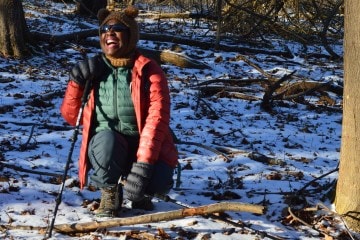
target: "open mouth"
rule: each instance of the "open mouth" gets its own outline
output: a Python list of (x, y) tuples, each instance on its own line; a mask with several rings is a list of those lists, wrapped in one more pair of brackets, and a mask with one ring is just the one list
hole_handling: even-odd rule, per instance
[(110, 39), (109, 40), (105, 40), (107, 41), (105, 42), (107, 46), (116, 45), (118, 45), (118, 42), (114, 40)]

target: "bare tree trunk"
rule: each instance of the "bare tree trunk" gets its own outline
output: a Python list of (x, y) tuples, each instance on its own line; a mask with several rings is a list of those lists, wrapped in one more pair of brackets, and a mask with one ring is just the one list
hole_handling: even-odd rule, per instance
[(359, 59), (360, 51), (359, 47), (360, 43), (360, 35), (359, 37), (360, 27), (359, 23), (360, 17), (358, 11), (360, 8), (360, 2), (357, 0), (349, 0), (345, 2), (345, 30), (344, 83), (344, 100), (341, 151), (339, 175), (336, 191), (336, 195), (335, 202), (336, 210), (339, 214), (343, 214), (346, 222), (351, 229), (360, 233), (360, 180), (359, 176), (360, 170), (360, 163), (359, 159), (360, 147), (360, 116), (360, 100), (359, 96), (360, 80), (360, 63)]
[(215, 49), (218, 49), (220, 42), (220, 38), (222, 22), (222, 0), (217, 0), (216, 10), (217, 16), (217, 27), (216, 36)]
[(96, 17), (97, 15), (98, 10), (102, 9), (100, 8), (105, 8), (107, 5), (108, 0), (79, 0), (81, 1), (76, 1), (77, 3), (77, 14), (81, 15), (88, 16)]
[(10, 57), (21, 58), (30, 55), (26, 45), (29, 39), (29, 31), (25, 20), (24, 13), (21, 0), (0, 0), (0, 54), (6, 57)]

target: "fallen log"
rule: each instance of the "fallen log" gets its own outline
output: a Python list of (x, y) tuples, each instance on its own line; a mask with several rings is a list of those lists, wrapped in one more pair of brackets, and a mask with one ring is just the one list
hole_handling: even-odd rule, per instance
[[(160, 64), (163, 63), (167, 63), (172, 64), (179, 67), (184, 68), (206, 69), (212, 68), (208, 65), (190, 57), (173, 52), (164, 50), (157, 50), (146, 48), (144, 48), (140, 46), (138, 46), (138, 48), (144, 55), (153, 59)], [(87, 45), (96, 47), (99, 45), (98, 41), (91, 40), (87, 41), (82, 43)]]
[[(163, 63), (168, 63), (183, 68), (207, 69), (211, 69), (212, 68), (208, 65), (195, 59), (189, 57), (178, 53), (166, 50), (158, 50), (146, 48), (139, 46), (137, 47), (142, 54), (153, 59), (160, 64)], [(81, 36), (79, 35), (74, 35), (75, 33), (71, 34), (68, 34), (52, 36), (45, 34), (41, 34), (37, 36), (37, 40), (45, 40), (54, 42), (58, 42), (61, 38), (62, 43), (70, 46), (74, 48), (78, 47), (76, 44), (66, 43), (66, 39), (71, 40), (70, 37), (76, 38)], [(84, 40), (81, 45), (86, 45), (94, 47), (99, 47), (99, 40)], [(78, 32), (79, 34), (83, 33), (86, 36), (90, 31), (86, 32)]]
[[(140, 39), (145, 40), (157, 41), (162, 42), (169, 42), (175, 44), (180, 44), (187, 45), (200, 48), (206, 50), (213, 49), (215, 44), (210, 41), (208, 42), (200, 41), (183, 37), (179, 37), (172, 35), (166, 34), (144, 33), (140, 33)], [(219, 44), (217, 48), (218, 51), (235, 52), (242, 54), (261, 54), (281, 56), (285, 58), (292, 58), (294, 57), (291, 52), (287, 51), (279, 51), (267, 50), (264, 48), (260, 48), (257, 46), (256, 48), (248, 47), (243, 47), (238, 45), (236, 46), (232, 46), (223, 44)]]
[(212, 20), (217, 20), (216, 16), (214, 14), (208, 13), (199, 13), (185, 12), (183, 13), (152, 13), (140, 14), (141, 17), (146, 18), (150, 18), (155, 20), (166, 19), (176, 18), (179, 19), (202, 19), (200, 18)]
[(66, 233), (87, 232), (94, 231), (100, 228), (106, 228), (117, 227), (127, 225), (141, 224), (155, 222), (166, 221), (178, 219), (191, 216), (204, 215), (223, 212), (228, 211), (240, 211), (249, 212), (257, 214), (263, 214), (265, 211), (265, 207), (261, 206), (234, 202), (221, 202), (217, 203), (193, 208), (186, 208), (178, 210), (163, 212), (132, 217), (126, 218), (115, 218), (110, 220), (100, 221), (96, 221), (84, 223), (66, 224), (55, 225), (54, 227), (55, 231)]
[(254, 96), (241, 93), (237, 92), (225, 92), (225, 91), (217, 94), (218, 97), (224, 98), (228, 98), (241, 99), (251, 101), (260, 101), (261, 99), (261, 98)]
[[(190, 208), (185, 208), (177, 210), (149, 214), (138, 216), (122, 218), (115, 218), (107, 220), (68, 224), (59, 224), (54, 226), (54, 230), (60, 233), (69, 234), (91, 232), (100, 229), (130, 225), (150, 223), (173, 220), (179, 219), (191, 216), (206, 215), (228, 211), (239, 211), (248, 212), (256, 214), (264, 214), (266, 210), (266, 207), (258, 205), (249, 204), (237, 202), (221, 202), (217, 203)], [(31, 230), (46, 231), (47, 227), (22, 226), (8, 225), (0, 225), (0, 229), (12, 229)]]
[[(58, 34), (54, 34), (34, 31), (30, 32), (31, 38), (37, 41), (43, 41), (50, 42), (54, 44), (58, 43), (62, 43), (68, 41), (77, 41), (84, 40), (90, 37), (97, 37), (99, 33), (97, 28), (87, 28), (89, 29), (84, 29), (70, 33)], [(175, 44), (182, 44), (200, 48), (205, 50), (214, 49), (214, 43), (210, 42), (205, 42), (187, 38), (181, 37), (177, 37), (173, 35), (165, 34), (146, 33), (140, 32), (140, 40), (146, 40), (164, 42), (169, 42)], [(217, 49), (220, 51), (232, 51), (241, 53), (246, 54), (263, 54), (281, 56), (287, 58), (292, 58), (293, 56), (291, 52), (285, 51), (279, 51), (267, 50), (263, 48), (256, 48), (236, 46), (231, 46), (220, 44)], [(99, 47), (99, 44), (97, 40), (97, 47)]]
[(342, 88), (338, 86), (332, 85), (332, 82), (319, 82), (301, 81), (303, 82), (298, 82), (284, 86), (280, 87), (277, 91), (278, 93), (272, 97), (274, 98), (272, 99), (281, 99), (285, 100), (292, 99), (300, 97), (304, 95), (310, 94), (316, 91), (329, 91), (334, 93), (338, 95), (343, 95)]
[(64, 42), (69, 41), (78, 41), (82, 39), (86, 39), (88, 37), (93, 37), (98, 36), (98, 32), (100, 31), (96, 28), (91, 28), (93, 29), (88, 29), (76, 31), (69, 33), (55, 34), (40, 32), (30, 32), (31, 36), (31, 38), (35, 40), (36, 41), (42, 41), (49, 42), (55, 44)]
[(179, 66), (183, 68), (187, 68), (204, 69), (211, 69), (211, 67), (201, 62), (191, 58), (174, 52), (166, 51), (161, 51), (160, 54), (160, 60), (163, 62), (174, 64), (175, 66)]

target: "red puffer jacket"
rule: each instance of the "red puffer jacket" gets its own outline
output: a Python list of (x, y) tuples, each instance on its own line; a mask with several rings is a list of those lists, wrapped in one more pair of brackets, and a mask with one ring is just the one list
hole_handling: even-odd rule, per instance
[[(136, 115), (138, 128), (140, 132), (140, 140), (137, 155), (138, 162), (144, 162), (152, 164), (159, 160), (164, 161), (172, 167), (176, 166), (178, 162), (178, 154), (169, 128), (170, 114), (170, 101), (169, 90), (167, 80), (160, 66), (155, 62), (138, 53), (132, 71), (131, 93)], [(87, 182), (87, 174), (90, 167), (87, 154), (88, 150), (88, 144), (91, 137), (92, 120), (95, 110), (94, 91), (92, 88), (89, 99), (84, 109), (81, 124), (83, 124), (82, 140), (79, 159), (79, 173), (80, 187), (83, 188)], [(81, 100), (84, 89), (74, 82), (70, 80), (68, 84), (60, 110), (63, 117), (69, 124), (75, 126), (78, 113), (81, 106)]]

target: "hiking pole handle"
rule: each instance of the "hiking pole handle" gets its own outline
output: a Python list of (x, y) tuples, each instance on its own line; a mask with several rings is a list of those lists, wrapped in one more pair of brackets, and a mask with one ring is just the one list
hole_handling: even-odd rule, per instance
[(83, 111), (87, 101), (91, 86), (92, 79), (88, 79), (86, 82), (81, 100), (81, 106), (78, 113), (76, 124), (74, 130), (73, 135), (71, 138), (71, 145), (68, 156), (64, 171), (64, 173), (62, 177), (62, 182), (60, 190), (58, 194), (55, 202), (56, 202), (52, 220), (49, 229), (48, 234), (48, 238), (51, 238), (52, 234), (52, 230), (53, 230), (58, 209), (60, 204), (61, 204), (62, 198), (62, 194), (64, 189), (65, 183), (69, 168), (73, 152), (78, 135), (80, 126), (81, 119), (83, 114)]
[(84, 91), (81, 100), (81, 106), (79, 110), (75, 127), (75, 130), (72, 139), (73, 144), (75, 141), (76, 143), (78, 133), (79, 131), (80, 124), (83, 113), (84, 108), (87, 102), (88, 96), (90, 92), (90, 90), (92, 79), (88, 79), (85, 84)]
[(170, 197), (169, 195), (165, 194), (155, 194), (149, 197), (154, 197), (161, 200), (165, 202), (170, 202), (182, 207), (187, 208), (193, 208), (193, 206), (187, 204)]
[(82, 94), (82, 98), (81, 100), (82, 104), (81, 108), (83, 109), (85, 105), (87, 102), (88, 97), (90, 92), (91, 84), (93, 80), (93, 78), (92, 80), (91, 78), (87, 80), (85, 84), (84, 91), (83, 96)]

